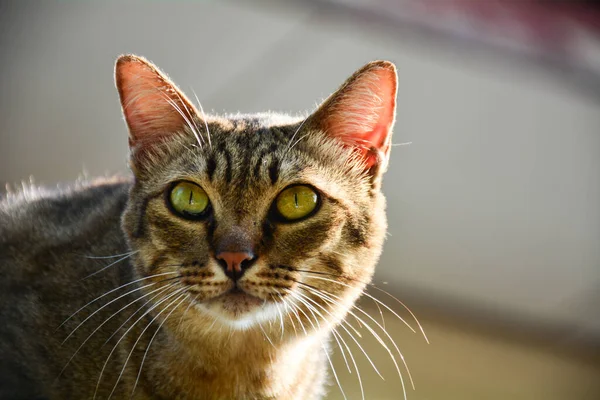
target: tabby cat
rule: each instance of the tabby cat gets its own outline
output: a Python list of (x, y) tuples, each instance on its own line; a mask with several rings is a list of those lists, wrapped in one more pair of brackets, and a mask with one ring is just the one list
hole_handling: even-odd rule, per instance
[(397, 79), (394, 64), (384, 61), (371, 62), (356, 72), (312, 114), (302, 119), (273, 114), (221, 116), (204, 115), (157, 67), (141, 57), (125, 54), (116, 61), (115, 80), (129, 134), (131, 179), (102, 179), (58, 191), (29, 190), (6, 196), (0, 204), (0, 399), (322, 399), (326, 392), (331, 330), (342, 321), (372, 276), (381, 251), (386, 229), (385, 200), (381, 191), (382, 176), (388, 163), (395, 112)]

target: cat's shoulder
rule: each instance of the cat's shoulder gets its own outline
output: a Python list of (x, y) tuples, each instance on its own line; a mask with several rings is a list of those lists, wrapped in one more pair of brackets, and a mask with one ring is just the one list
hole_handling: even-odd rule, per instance
[(101, 178), (82, 181), (52, 189), (30, 185), (24, 185), (19, 191), (5, 193), (0, 199), (0, 238), (20, 232), (29, 232), (33, 237), (40, 234), (56, 232), (59, 228), (64, 233), (70, 230), (79, 228), (93, 221), (108, 219), (120, 218), (120, 214), (126, 205), (129, 190), (132, 184), (131, 178), (119, 177)]

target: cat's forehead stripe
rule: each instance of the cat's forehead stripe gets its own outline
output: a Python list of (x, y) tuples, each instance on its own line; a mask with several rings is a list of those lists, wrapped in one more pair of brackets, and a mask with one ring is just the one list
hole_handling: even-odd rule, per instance
[(279, 178), (280, 165), (279, 161), (275, 158), (272, 158), (271, 162), (268, 169), (269, 175), (271, 182), (272, 186), (276, 184)]
[(206, 172), (209, 180), (210, 182), (213, 178), (214, 173), (216, 169), (216, 162), (214, 157), (215, 156), (211, 154), (207, 159), (206, 164)]
[(288, 139), (283, 129), (277, 128), (253, 127), (248, 123), (243, 126), (244, 130), (221, 131), (213, 137), (213, 148), (207, 150), (205, 168), (209, 181), (214, 182), (217, 177), (228, 185), (235, 185), (242, 189), (254, 186), (256, 182), (263, 180), (273, 185), (279, 181), (281, 172), (281, 155), (288, 144)]
[(222, 153), (225, 171), (225, 180), (228, 184), (231, 183), (232, 179), (232, 164), (231, 166), (232, 160), (231, 155), (228, 149), (226, 148), (225, 148)]

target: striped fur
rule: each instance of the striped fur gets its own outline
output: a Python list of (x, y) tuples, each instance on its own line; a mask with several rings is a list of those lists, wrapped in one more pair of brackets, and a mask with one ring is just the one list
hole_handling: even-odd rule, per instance
[[(372, 83), (382, 78), (371, 73), (390, 72), (395, 95), (395, 70), (389, 62), (375, 62), (358, 71), (324, 106), (311, 116), (301, 119), (275, 114), (207, 116), (197, 110), (158, 69), (139, 57), (123, 56), (119, 65), (145, 68), (160, 94), (148, 102), (145, 82), (129, 82), (133, 77), (117, 74), (117, 83), (131, 135), (133, 179), (93, 182), (70, 190), (4, 199), (0, 206), (0, 372), (0, 398), (99, 399), (234, 399), (322, 399), (327, 385), (327, 361), (331, 329), (339, 324), (371, 278), (383, 244), (386, 227), (385, 202), (379, 186), (388, 160), (393, 111), (381, 143), (365, 147), (377, 157), (367, 160), (363, 151), (369, 124), (382, 124), (379, 114), (387, 105)], [(311, 185), (321, 195), (320, 209), (311, 217), (296, 223), (282, 223), (270, 217), (273, 201), (284, 188), (297, 184)], [(174, 215), (167, 206), (168, 188), (179, 179), (198, 183), (209, 195), (213, 212), (205, 221), (189, 221)], [(238, 283), (243, 295), (229, 293), (233, 286), (215, 258), (216, 245), (228, 240), (250, 242), (258, 258)], [(373, 113), (343, 125), (344, 139), (328, 129), (337, 114), (351, 120), (352, 114)], [(337, 300), (334, 304), (314, 295), (308, 288), (325, 291)], [(155, 103), (163, 94), (172, 100), (166, 108)], [(338, 285), (314, 278), (321, 274), (334, 277)], [(311, 314), (307, 302), (321, 310), (321, 316)], [(359, 126), (360, 141), (350, 135)]]

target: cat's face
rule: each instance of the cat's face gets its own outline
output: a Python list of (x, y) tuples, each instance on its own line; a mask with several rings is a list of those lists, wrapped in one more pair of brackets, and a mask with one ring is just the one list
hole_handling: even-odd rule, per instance
[(381, 176), (387, 164), (395, 109), (396, 77), (393, 65), (386, 62), (371, 63), (356, 73), (311, 116), (301, 119), (272, 115), (237, 116), (233, 118), (212, 117), (201, 114), (171, 82), (146, 60), (125, 55), (117, 63), (117, 84), (131, 136), (132, 164), (136, 179), (122, 224), (136, 253), (137, 272), (160, 288), (155, 301), (178, 306), (183, 302), (186, 324), (215, 319), (222, 324), (246, 330), (267, 320), (304, 325), (306, 329), (319, 329), (306, 321), (313, 316), (329, 323), (342, 318), (370, 279), (380, 254), (385, 232), (385, 202), (380, 190)]

